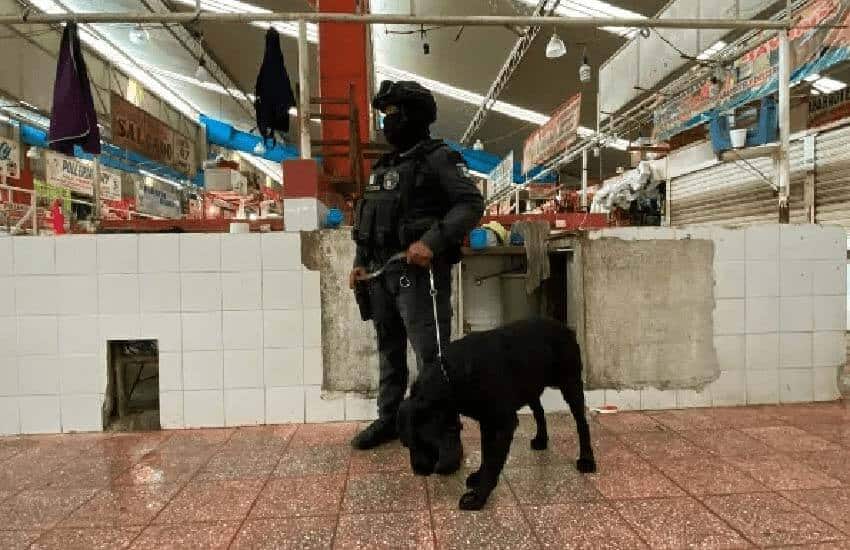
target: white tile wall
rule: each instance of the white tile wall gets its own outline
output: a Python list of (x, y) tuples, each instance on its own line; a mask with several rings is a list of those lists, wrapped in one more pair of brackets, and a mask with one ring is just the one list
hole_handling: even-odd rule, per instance
[(139, 236), (139, 271), (142, 273), (166, 273), (170, 272), (175, 273), (179, 271), (179, 240), (172, 235), (162, 234), (143, 234)]
[(749, 226), (745, 231), (746, 245), (746, 255), (748, 260), (753, 261), (765, 261), (763, 260), (775, 261), (779, 258), (780, 238), (778, 225)]
[(746, 372), (746, 381), (747, 399), (746, 403), (751, 404), (774, 404), (779, 402), (779, 370), (750, 370)]
[(218, 311), (217, 312), (187, 313), (182, 313), (182, 325), (183, 351), (222, 350), (222, 312)]
[(17, 329), (18, 321), (17, 317), (0, 317), (0, 354), (5, 355), (15, 355), (18, 353), (17, 334)]
[(61, 401), (61, 411), (62, 431), (67, 432), (80, 432), (101, 431), (103, 427), (102, 407), (104, 400), (104, 396), (102, 395), (78, 395), (62, 396)]
[(92, 274), (97, 272), (97, 241), (87, 236), (74, 236), (72, 235), (65, 238), (55, 240), (56, 268), (56, 274)]
[(179, 239), (180, 253), (180, 268), (182, 272), (218, 272), (221, 268), (221, 237), (217, 234), (181, 234)]
[(0, 397), (0, 435), (12, 435), (21, 433), (21, 429), (19, 413), (19, 401), (18, 397)]
[[(256, 349), (248, 350), (224, 350), (223, 355), (223, 386), (226, 390), (231, 389), (260, 388), (264, 387), (264, 375), (263, 368), (264, 362), (262, 354)], [(274, 350), (278, 351), (289, 351), (287, 350)]]
[(178, 273), (151, 273), (140, 276), (140, 287), (141, 309), (142, 313), (163, 312), (180, 312), (180, 292), (181, 288), (180, 277)]
[(842, 262), (828, 261), (818, 261), (811, 264), (814, 275), (813, 280), (813, 294), (824, 296), (844, 296), (846, 292), (846, 261)]
[(773, 297), (762, 297), (760, 298), (747, 298), (746, 303), (746, 332), (749, 334), (754, 334), (778, 332), (780, 327), (779, 312), (780, 314), (780, 302), (779, 298)]
[(616, 406), (621, 410), (638, 410), (642, 407), (640, 402), (641, 394), (640, 390), (625, 390), (619, 391), (605, 389), (605, 404)]
[(98, 318), (94, 314), (86, 316), (63, 316), (58, 318), (58, 330), (59, 338), (58, 351), (60, 355), (98, 354)]
[(98, 280), (98, 300), (99, 314), (136, 314), (140, 312), (140, 288), (138, 275), (117, 275), (101, 275)]
[(659, 390), (655, 388), (644, 388), (641, 392), (641, 409), (648, 410), (672, 409), (677, 407), (676, 395), (676, 391), (666, 390)]
[(17, 353), (22, 356), (29, 355), (50, 355), (55, 356), (58, 352), (58, 318), (54, 316), (38, 316), (30, 317), (18, 316), (17, 321)]
[(298, 233), (286, 232), (265, 233), (261, 235), (262, 265), (264, 270), (302, 270), (300, 246), (301, 248), (300, 236)]
[(746, 366), (747, 370), (774, 370), (778, 368), (779, 364), (779, 333), (769, 333), (767, 334), (751, 334), (746, 336), (746, 356), (747, 354)]
[(13, 239), (4, 237), (0, 237), (0, 276), (10, 276), (14, 274), (13, 247)]
[(345, 420), (350, 421), (371, 421), (377, 419), (377, 403), (376, 399), (371, 399), (351, 394), (345, 396)]
[[(59, 290), (55, 283), (55, 276), (28, 276), (16, 278), (14, 288), (14, 297), (17, 315), (54, 315), (58, 313)], [(5, 288), (3, 292), (9, 292)]]
[(791, 260), (780, 263), (780, 292), (782, 297), (799, 296), (809, 296), (812, 294), (814, 273), (812, 262), (808, 261)]
[(0, 276), (0, 297), (0, 316), (15, 316), (15, 297), (14, 292), (9, 292), (15, 288), (15, 279), (12, 277), (6, 277)]
[(182, 373), (182, 354), (178, 352), (164, 352), (160, 349), (158, 360), (158, 383), (160, 392), (171, 392), (183, 390)]
[(185, 351), (182, 357), (183, 379), (183, 390), (219, 390), (223, 388), (223, 351)]
[(218, 427), (225, 425), (224, 408), (224, 395), (222, 390), (192, 391), (183, 391), (184, 418), (185, 426), (189, 428)]
[(263, 306), (265, 310), (274, 309), (302, 309), (302, 272), (300, 271), (264, 271), (262, 284)]
[[(306, 383), (304, 361), (305, 353), (302, 348), (278, 349), (270, 349), (266, 348), (264, 354), (263, 364), (265, 385), (271, 387), (281, 387), (300, 386)], [(317, 384), (314, 375), (309, 378), (313, 385), (321, 385), (321, 378)]]
[(301, 310), (278, 310), (272, 311), (266, 310), (264, 313), (264, 346), (268, 348), (299, 348), (304, 346), (304, 316)]
[(804, 368), (810, 371), (813, 365), (813, 336), (811, 332), (804, 332), (800, 333), (782, 333), (779, 343), (780, 362), (779, 365), (781, 369), (795, 369)]
[(21, 431), (26, 434), (57, 433), (61, 431), (61, 421), (60, 400), (58, 396), (23, 396), (18, 399)]
[(60, 373), (59, 368), (60, 362), (58, 356), (23, 356), (18, 358), (18, 385), (20, 394), (27, 395), (51, 395), (60, 393)]
[(223, 310), (260, 310), (262, 306), (262, 276), (260, 271), (247, 271), (245, 272), (225, 272), (221, 274)]
[(106, 364), (100, 361), (98, 356), (94, 354), (87, 355), (71, 355), (63, 357), (57, 364), (60, 379), (61, 393), (65, 395), (87, 394), (92, 395), (105, 393), (107, 379)]
[(798, 296), (782, 297), (780, 300), (780, 330), (783, 332), (793, 332), (812, 331), (813, 327), (813, 298), (810, 294), (809, 296)]
[(712, 392), (710, 388), (705, 388), (701, 391), (693, 390), (676, 390), (676, 407), (681, 408), (708, 407), (712, 406)]
[(139, 255), (139, 239), (137, 235), (99, 235), (97, 239), (98, 271), (102, 274), (123, 274), (138, 273), (139, 269), (138, 259)]
[(261, 311), (225, 311), (223, 315), (223, 348), (234, 350), (260, 350), (263, 346), (263, 320)]
[(273, 424), (300, 422), (305, 422), (305, 392), (303, 386), (285, 387), (267, 387), (266, 392), (266, 423)]
[(819, 331), (830, 331), (841, 330), (845, 328), (847, 324), (847, 317), (845, 300), (839, 296), (816, 296), (813, 298), (814, 320), (814, 330)]
[(98, 278), (93, 276), (81, 276), (72, 275), (56, 277), (56, 284), (58, 291), (58, 314), (63, 315), (93, 315), (98, 313)]
[(218, 311), (222, 309), (222, 286), (220, 273), (193, 273), (181, 273), (181, 310), (185, 312), (199, 312)]
[(250, 389), (230, 389), (224, 391), (225, 413), (225, 426), (238, 426), (263, 424), (265, 420), (265, 391), (261, 388), (252, 388)]
[(747, 263), (742, 261), (718, 262), (715, 275), (716, 281), (715, 296), (722, 299), (729, 298), (744, 298), (747, 294), (748, 277), (746, 268)]
[(730, 335), (741, 334), (745, 332), (746, 324), (746, 301), (742, 299), (717, 299), (715, 304), (714, 317), (714, 325), (715, 335)]
[(843, 367), (817, 367), (813, 369), (813, 399), (816, 401), (830, 401), (840, 399), (841, 395), (838, 386), (839, 371), (843, 371)]
[(18, 360), (16, 356), (6, 356), (0, 355), (0, 396), (19, 396), (18, 371)]
[(775, 297), (780, 295), (779, 290), (779, 272), (775, 261), (748, 261), (746, 264), (746, 296), (751, 298), (760, 297)]
[(305, 398), (306, 422), (330, 422), (345, 420), (345, 403), (344, 396), (332, 396), (324, 397), (320, 386), (305, 386)]
[(813, 367), (830, 367), (835, 368), (843, 365), (847, 362), (846, 339), (846, 333), (843, 331), (825, 331), (813, 333)]
[(303, 309), (304, 329), (304, 336), (303, 345), (306, 347), (320, 347), (322, 343), (321, 309)]
[(183, 391), (161, 391), (159, 399), (160, 424), (163, 429), (172, 428), (182, 428), (185, 426), (184, 415)]
[(730, 335), (716, 336), (714, 340), (718, 363), (721, 371), (737, 370), (746, 368), (747, 360), (747, 336), (742, 334), (734, 334)]
[(305, 309), (321, 308), (320, 275), (320, 271), (312, 271), (306, 270), (303, 272), (302, 287), (302, 302)]
[(814, 401), (813, 378), (813, 372), (811, 368), (803, 369), (790, 369), (779, 371), (780, 393), (780, 403), (809, 402)]
[(50, 275), (55, 274), (55, 251), (54, 240), (47, 238), (43, 239), (37, 238), (17, 238), (12, 240), (13, 245), (14, 273), (17, 275)]
[(303, 358), (304, 356), (304, 384), (309, 385), (321, 385), (323, 380), (323, 359), (321, 347), (304, 348)]
[(229, 235), (225, 238), (222, 238), (222, 271), (256, 271), (260, 270), (262, 266), (261, 243), (261, 234), (255, 233), (250, 233), (246, 234), (239, 234)]
[(158, 349), (160, 353), (167, 352), (180, 352), (182, 349), (182, 336), (181, 315), (178, 313), (143, 313), (141, 316), (141, 338), (146, 339), (155, 339), (158, 343)]

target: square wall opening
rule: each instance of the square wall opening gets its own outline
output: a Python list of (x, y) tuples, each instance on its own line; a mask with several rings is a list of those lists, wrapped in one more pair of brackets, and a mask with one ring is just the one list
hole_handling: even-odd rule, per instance
[(103, 414), (106, 431), (139, 431), (160, 429), (159, 398), (159, 353), (157, 340), (119, 340), (108, 342), (107, 367), (107, 386)]

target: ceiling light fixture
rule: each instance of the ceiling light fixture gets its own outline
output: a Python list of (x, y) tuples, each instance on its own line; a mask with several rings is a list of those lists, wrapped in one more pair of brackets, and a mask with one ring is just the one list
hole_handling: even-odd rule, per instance
[(582, 64), (579, 69), (579, 78), (582, 83), (590, 83), (592, 76), (592, 70), (588, 59), (586, 46), (584, 46), (583, 55), (583, 59)]
[(144, 28), (140, 23), (130, 29), (129, 34), (129, 38), (130, 42), (136, 45), (141, 45), (147, 43), (150, 39), (150, 35), (147, 29)]
[(697, 56), (697, 60), (703, 61), (711, 59), (726, 47), (727, 43), (723, 40), (719, 40), (705, 50)]
[(554, 59), (562, 57), (568, 52), (565, 44), (561, 38), (554, 31), (546, 47), (545, 55), (549, 59)]

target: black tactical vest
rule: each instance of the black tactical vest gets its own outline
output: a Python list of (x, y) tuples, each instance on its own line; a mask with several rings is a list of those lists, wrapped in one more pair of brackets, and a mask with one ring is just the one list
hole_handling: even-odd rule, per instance
[(445, 193), (440, 187), (437, 172), (430, 166), (428, 158), (437, 149), (448, 146), (439, 140), (431, 140), (422, 143), (407, 154), (392, 154), (382, 157), (375, 165), (363, 195), (357, 206), (353, 237), (357, 244), (366, 248), (372, 260), (382, 261), (384, 257), (405, 249), (420, 238), (435, 223), (444, 217), (451, 206)]

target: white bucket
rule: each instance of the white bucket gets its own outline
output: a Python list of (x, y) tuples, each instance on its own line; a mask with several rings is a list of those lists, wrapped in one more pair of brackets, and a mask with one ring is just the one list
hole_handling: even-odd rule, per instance
[(732, 147), (737, 149), (744, 148), (746, 144), (747, 134), (747, 129), (734, 129), (730, 131), (730, 135), (731, 143)]

